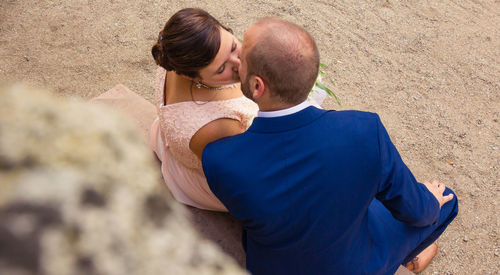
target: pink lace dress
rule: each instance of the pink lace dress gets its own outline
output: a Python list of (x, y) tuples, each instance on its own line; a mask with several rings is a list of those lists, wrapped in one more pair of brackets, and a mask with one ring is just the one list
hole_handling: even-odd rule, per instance
[(161, 162), (161, 170), (165, 183), (175, 198), (182, 203), (203, 209), (219, 211), (227, 211), (224, 206), (211, 191), (205, 178), (200, 160), (189, 148), (190, 140), (197, 131), (209, 122), (222, 118), (228, 118), (237, 120), (247, 128), (257, 113), (258, 109), (257, 105), (246, 97), (241, 97), (225, 100), (207, 102), (200, 105), (191, 101), (165, 105), (163, 89), (167, 72), (162, 68), (158, 68), (157, 75), (156, 104), (158, 117), (153, 123), (151, 130), (151, 142), (153, 149)]

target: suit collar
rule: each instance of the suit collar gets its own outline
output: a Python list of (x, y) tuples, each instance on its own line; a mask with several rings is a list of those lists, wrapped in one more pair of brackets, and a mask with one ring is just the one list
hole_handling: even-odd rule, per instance
[(302, 127), (303, 126), (309, 124), (320, 117), (322, 115), (328, 111), (320, 109), (313, 106), (310, 106), (298, 112), (289, 115), (277, 117), (268, 118), (258, 117), (254, 118), (253, 123), (247, 131), (252, 132), (269, 133), (286, 131)]

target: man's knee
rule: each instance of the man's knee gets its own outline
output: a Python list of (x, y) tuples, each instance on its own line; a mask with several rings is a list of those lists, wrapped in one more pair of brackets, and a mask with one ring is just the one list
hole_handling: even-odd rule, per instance
[(458, 212), (458, 199), (456, 194), (450, 189), (446, 187), (445, 192), (444, 190), (444, 195), (453, 194), (453, 199), (442, 206), (442, 211), (444, 207), (452, 210), (449, 213), (449, 219), (453, 219), (457, 216)]

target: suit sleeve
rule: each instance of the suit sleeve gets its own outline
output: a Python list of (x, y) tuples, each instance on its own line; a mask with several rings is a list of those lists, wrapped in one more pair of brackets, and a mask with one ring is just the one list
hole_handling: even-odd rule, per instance
[(210, 154), (211, 143), (209, 143), (204, 149), (202, 153), (202, 167), (210, 189), (215, 193), (212, 187), (212, 185), (214, 181), (214, 175), (213, 175), (215, 171), (212, 167), (213, 166), (213, 162), (211, 159), (211, 152)]
[(381, 177), (376, 198), (384, 204), (389, 210), (395, 218), (410, 225), (418, 227), (423, 227), (435, 223), (438, 219), (440, 211), (439, 203), (432, 193), (421, 183), (417, 182), (412, 173), (404, 163), (401, 158), (397, 150), (391, 141), (387, 132), (377, 115), (378, 136), (381, 170)]

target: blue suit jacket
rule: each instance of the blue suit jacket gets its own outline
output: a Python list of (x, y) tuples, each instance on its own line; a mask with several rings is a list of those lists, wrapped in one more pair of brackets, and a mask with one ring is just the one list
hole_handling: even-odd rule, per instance
[(418, 227), (429, 226), (439, 218), (439, 203), (423, 184), (417, 182), (397, 152), (377, 114), (355, 111), (329, 111), (309, 107), (299, 112), (288, 116), (272, 118), (255, 118), (250, 128), (245, 133), (211, 143), (204, 150), (202, 159), (204, 171), (211, 189), (232, 214), (243, 223), (244, 232), (243, 245), (247, 253), (247, 269), (254, 274), (378, 274), (394, 273), (407, 254), (423, 240)]

